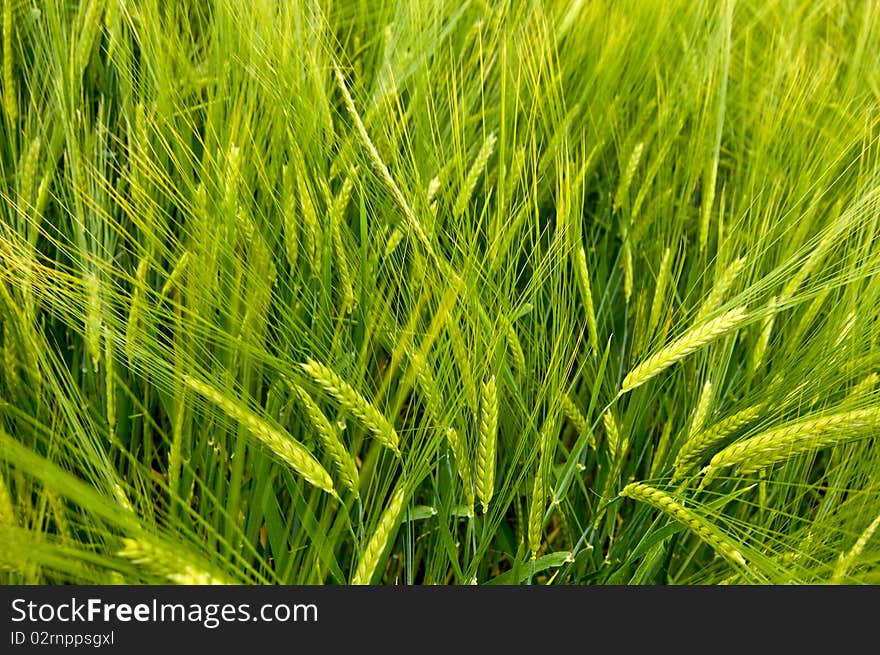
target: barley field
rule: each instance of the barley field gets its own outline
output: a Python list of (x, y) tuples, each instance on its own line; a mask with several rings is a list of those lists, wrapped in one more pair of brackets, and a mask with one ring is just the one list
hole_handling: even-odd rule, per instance
[(880, 34), (880, 2), (873, 0), (139, 0), (0, 0), (0, 582), (7, 584), (771, 584), (880, 584)]

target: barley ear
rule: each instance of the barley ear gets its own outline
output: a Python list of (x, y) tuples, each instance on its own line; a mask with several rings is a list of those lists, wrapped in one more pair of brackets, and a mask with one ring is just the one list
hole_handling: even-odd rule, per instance
[(594, 306), (591, 286), (587, 264), (585, 251), (582, 246), (578, 246), (574, 251), (574, 268), (586, 315), (587, 325), (590, 344), (594, 352), (598, 352), (599, 348), (597, 321)]
[(701, 462), (704, 455), (723, 442), (730, 436), (756, 419), (764, 409), (764, 404), (758, 404), (740, 411), (710, 426), (691, 433), (678, 451), (673, 465), (675, 469), (674, 481), (680, 479), (693, 470)]
[(538, 471), (535, 476), (533, 483), (532, 495), (529, 509), (528, 522), (528, 532), (527, 537), (532, 559), (536, 559), (541, 544), (545, 503), (546, 498), (540, 471)]
[(382, 413), (332, 369), (310, 358), (306, 362), (301, 364), (302, 369), (320, 386), (338, 402), (341, 407), (359, 419), (362, 423), (382, 444), (393, 452), (396, 456), (400, 457), (399, 439), (394, 427)]
[(866, 546), (868, 542), (880, 526), (880, 515), (878, 515), (867, 527), (848, 551), (841, 554), (831, 578), (831, 582), (837, 584), (843, 580)]
[(699, 323), (703, 322), (705, 319), (723, 300), (728, 291), (742, 270), (746, 262), (746, 258), (740, 257), (735, 260), (723, 271), (714, 284), (711, 290), (698, 310), (694, 322)]
[(712, 387), (711, 380), (707, 379), (704, 385), (699, 398), (697, 406), (695, 409), (693, 419), (688, 433), (689, 437), (702, 430), (710, 413), (710, 408), (712, 400)]
[(573, 424), (580, 435), (588, 435), (588, 443), (591, 448), (595, 449), (596, 445), (595, 439), (587, 419), (580, 410), (573, 399), (567, 394), (563, 392), (559, 394), (560, 405), (563, 415)]
[(382, 514), (375, 530), (370, 538), (358, 563), (351, 581), (351, 585), (369, 585), (389, 543), (394, 536), (399, 525), (399, 517), (404, 505), (405, 497), (405, 487), (401, 484), (394, 493)]
[(13, 31), (14, 27), (13, 0), (3, 0), (2, 34), (3, 48), (3, 104), (10, 122), (16, 121), (18, 115), (17, 94), (13, 72)]
[(496, 382), (494, 375), (482, 385), (478, 450), (476, 467), (477, 477), (476, 484), (478, 496), (484, 513), (488, 510), (488, 506), (494, 492), (498, 421), (498, 403)]
[(661, 313), (666, 299), (666, 289), (669, 283), (671, 275), (671, 265), (672, 261), (671, 250), (667, 247), (664, 252), (660, 265), (648, 322), (647, 331), (647, 335), (652, 335), (656, 327), (660, 322)]
[(179, 585), (229, 585), (233, 582), (212, 573), (165, 548), (145, 541), (128, 538), (122, 538), (123, 547), (117, 554), (137, 564), (143, 565), (172, 582)]
[(467, 453), (467, 448), (461, 437), (453, 427), (449, 427), (446, 431), (446, 438), (455, 459), (456, 469), (463, 485), (465, 497), (465, 504), (468, 509), (469, 515), (473, 517), (474, 511), (474, 485), (470, 465), (470, 459)]
[(308, 393), (298, 385), (294, 385), (295, 390), (325, 450), (337, 469), (341, 481), (355, 496), (359, 496), (359, 481), (358, 471), (354, 461), (339, 436), (337, 431)]
[(338, 85), (342, 93), (345, 106), (353, 121), (355, 129), (380, 176), (393, 198), (400, 208), (409, 225), (410, 229), (433, 261), (439, 261), (427, 236), (417, 217), (381, 157), (377, 149), (369, 135), (351, 96), (341, 70), (334, 60), (332, 64)]
[(453, 215), (458, 218), (465, 213), (468, 204), (481, 175), (482, 175), (494, 150), (497, 139), (494, 133), (486, 138), (469, 170), (453, 208)]
[(762, 433), (728, 446), (715, 455), (704, 469), (706, 476), (704, 484), (719, 470), (737, 465), (740, 474), (749, 474), (805, 453), (871, 436), (880, 424), (880, 406), (823, 415), (794, 422)]
[(640, 482), (634, 482), (629, 484), (621, 491), (621, 495), (647, 504), (657, 509), (683, 525), (710, 546), (718, 553), (733, 563), (742, 566), (746, 566), (746, 560), (738, 549), (713, 525), (676, 501), (670, 494)]
[(183, 379), (187, 386), (211, 402), (244, 427), (265, 446), (306, 480), (318, 488), (338, 498), (333, 486), (333, 481), (329, 474), (304, 446), (289, 435), (271, 425), (238, 402), (226, 396), (216, 389), (187, 375)]
[(692, 328), (678, 339), (645, 360), (633, 369), (624, 379), (621, 389), (621, 393), (627, 393), (655, 377), (674, 364), (712, 341), (740, 327), (744, 321), (749, 317), (745, 307), (741, 307), (730, 311), (717, 318)]
[(644, 144), (641, 142), (635, 145), (630, 155), (627, 165), (622, 174), (615, 196), (613, 209), (616, 211), (623, 205), (627, 196), (633, 179), (643, 154)]
[(1, 473), (0, 474), (0, 525), (15, 525), (15, 512), (11, 494), (7, 485)]
[(606, 440), (610, 456), (612, 462), (616, 461), (620, 448), (620, 435), (617, 423), (610, 408), (603, 415), (603, 422), (606, 433)]

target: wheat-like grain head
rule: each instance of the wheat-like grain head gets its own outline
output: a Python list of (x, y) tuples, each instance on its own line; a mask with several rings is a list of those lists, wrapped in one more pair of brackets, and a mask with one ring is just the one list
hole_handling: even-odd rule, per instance
[(495, 377), (493, 376), (483, 383), (481, 390), (481, 405), (478, 449), (476, 467), (477, 477), (476, 484), (478, 496), (485, 514), (494, 492), (498, 422), (498, 401)]
[(625, 378), (622, 384), (621, 393), (626, 393), (642, 385), (685, 357), (719, 337), (740, 327), (749, 316), (744, 306), (730, 311), (712, 320), (691, 329), (678, 339), (645, 360), (633, 369)]
[(336, 467), (340, 480), (355, 496), (359, 495), (359, 482), (358, 471), (354, 461), (339, 436), (337, 430), (333, 427), (328, 419), (308, 393), (298, 385), (293, 386), (301, 401), (312, 424), (315, 429), (324, 448)]
[(714, 526), (707, 521), (679, 503), (668, 493), (640, 482), (634, 482), (629, 484), (621, 491), (621, 495), (647, 504), (661, 511), (686, 527), (710, 546), (719, 554), (737, 565), (746, 566), (746, 560), (738, 549)]
[(400, 457), (399, 438), (393, 426), (378, 409), (334, 371), (328, 367), (310, 358), (306, 362), (301, 364), (304, 371), (345, 409), (359, 419), (367, 429), (371, 431), (383, 445), (392, 451), (396, 456)]
[(880, 407), (871, 407), (805, 419), (776, 428), (728, 446), (715, 455), (704, 470), (706, 477), (705, 482), (719, 470), (737, 465), (740, 474), (748, 474), (804, 453), (870, 436), (880, 424)]
[(399, 524), (399, 519), (406, 497), (405, 488), (401, 483), (392, 496), (364, 550), (351, 581), (352, 585), (369, 585), (383, 554), (390, 540), (394, 535)]
[(336, 497), (331, 476), (302, 444), (273, 426), (236, 401), (228, 397), (213, 387), (186, 375), (183, 380), (187, 386), (214, 404), (243, 426), (272, 452), (314, 486)]
[(679, 479), (691, 471), (701, 462), (704, 455), (737, 431), (746, 426), (759, 417), (765, 406), (763, 403), (748, 407), (725, 418), (713, 425), (689, 435), (686, 442), (681, 446), (674, 462), (675, 473), (674, 480)]

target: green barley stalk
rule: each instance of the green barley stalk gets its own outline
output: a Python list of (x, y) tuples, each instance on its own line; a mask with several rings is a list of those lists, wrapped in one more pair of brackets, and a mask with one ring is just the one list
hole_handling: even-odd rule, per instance
[(12, 0), (4, 0), (3, 5), (2, 35), (3, 47), (3, 104), (10, 123), (16, 120), (18, 116), (17, 95), (15, 80), (13, 73), (13, 34), (14, 26)]
[(396, 456), (400, 456), (399, 438), (393, 426), (378, 409), (371, 404), (357, 391), (330, 368), (310, 358), (306, 362), (301, 364), (302, 369), (321, 387), (339, 403), (341, 407), (358, 418), (367, 429), (371, 431), (384, 446), (392, 451)]
[(621, 492), (621, 496), (645, 503), (657, 509), (683, 525), (710, 546), (718, 553), (733, 563), (742, 566), (746, 566), (746, 560), (738, 549), (714, 526), (679, 503), (668, 493), (650, 486), (641, 482), (634, 482), (625, 486)]
[(579, 246), (573, 250), (574, 262), (574, 268), (586, 315), (587, 325), (591, 348), (594, 353), (598, 352), (599, 347), (597, 321), (594, 306), (585, 251), (583, 246)]
[(726, 447), (714, 456), (703, 470), (706, 475), (705, 483), (716, 471), (736, 465), (741, 474), (748, 474), (801, 454), (871, 436), (880, 424), (880, 407), (870, 407), (862, 409), (836, 413), (802, 420), (767, 431)]
[(351, 581), (351, 585), (369, 585), (373, 577), (384, 553), (400, 524), (399, 519), (406, 498), (405, 487), (400, 483), (382, 514), (376, 528), (369, 541), (358, 563)]
[(625, 299), (628, 304), (632, 296), (634, 281), (634, 274), (632, 248), (629, 234), (624, 236), (623, 247), (623, 252), (624, 282)]
[(15, 512), (11, 494), (1, 472), (0, 474), (0, 525), (16, 525)]
[(749, 315), (744, 306), (727, 312), (717, 318), (697, 326), (688, 331), (678, 339), (648, 358), (633, 369), (624, 379), (621, 389), (621, 394), (626, 393), (640, 386), (655, 377), (674, 364), (707, 344), (724, 335), (739, 328)]
[(560, 407), (563, 414), (575, 427), (579, 435), (589, 435), (588, 439), (588, 443), (591, 448), (595, 449), (596, 445), (595, 438), (588, 421), (572, 398), (567, 393), (561, 392), (559, 395)]
[(762, 403), (741, 410), (707, 428), (695, 432), (689, 435), (687, 440), (679, 450), (674, 462), (675, 474), (674, 479), (679, 479), (694, 469), (702, 460), (704, 454), (710, 451), (740, 429), (745, 427), (759, 417), (766, 406)]
[(339, 280), (342, 288), (342, 299), (343, 313), (350, 311), (354, 307), (355, 299), (351, 270), (351, 265), (348, 260), (347, 249), (343, 239), (343, 227), (344, 213), (351, 196), (355, 172), (347, 176), (339, 193), (334, 199), (331, 207), (330, 218), (332, 233), (332, 240)]
[(610, 408), (603, 415), (603, 422), (606, 433), (606, 440), (612, 462), (616, 461), (620, 450), (621, 443), (619, 429), (616, 421)]
[(694, 322), (701, 323), (722, 303), (725, 296), (746, 264), (746, 258), (741, 257), (736, 259), (727, 267), (716, 281), (698, 310)]
[(338, 85), (342, 93), (346, 108), (351, 117), (359, 136), (382, 180), (388, 188), (393, 198), (400, 208), (404, 215), (410, 228), (420, 242), (431, 259), (437, 259), (427, 235), (422, 227), (410, 205), (389, 171), (367, 131), (349, 92), (343, 74), (335, 60), (332, 64)]
[(651, 477), (655, 477), (660, 474), (664, 464), (668, 448), (670, 444), (673, 424), (672, 420), (666, 420), (661, 431), (661, 435), (654, 453), (652, 457), (652, 462), (650, 472)]
[(304, 446), (289, 435), (274, 427), (235, 400), (228, 397), (213, 387), (186, 375), (183, 380), (186, 385), (221, 409), (229, 416), (241, 424), (266, 447), (310, 483), (320, 489), (336, 497), (332, 478), (322, 466)]
[(455, 459), (456, 469), (463, 485), (465, 497), (465, 504), (468, 509), (469, 516), (474, 516), (474, 489), (473, 476), (471, 472), (470, 457), (468, 457), (468, 450), (464, 441), (457, 431), (452, 426), (446, 429), (446, 438)]
[(694, 435), (700, 432), (703, 428), (709, 415), (712, 401), (712, 387), (711, 380), (707, 379), (703, 386), (688, 434), (689, 439)]
[(760, 332), (750, 355), (749, 363), (750, 371), (757, 371), (763, 361), (765, 353), (769, 343), (775, 320), (775, 313), (777, 305), (777, 297), (773, 296), (769, 301), (767, 307), (768, 315), (763, 319)]
[(486, 138), (469, 170), (464, 182), (460, 190), (453, 208), (453, 216), (458, 217), (463, 215), (467, 209), (468, 204), (481, 175), (485, 170), (489, 160), (493, 154), (495, 145), (497, 140), (496, 135), (493, 133)]
[(615, 196), (613, 209), (617, 210), (624, 204), (625, 198), (628, 193), (636, 171), (640, 162), (643, 152), (644, 144), (639, 141), (634, 147), (631, 153), (626, 167), (621, 178)]
[(666, 297), (666, 288), (670, 280), (672, 259), (671, 254), (671, 249), (667, 247), (662, 257), (659, 270), (647, 328), (647, 334), (653, 334), (655, 328), (660, 321), (660, 317)]
[(880, 526), (880, 515), (878, 515), (865, 529), (850, 549), (845, 553), (841, 554), (836, 565), (830, 581), (833, 583), (838, 583), (845, 578), (849, 570), (857, 560), (871, 538)]
[(487, 511), (494, 492), (498, 422), (498, 401), (496, 381), (494, 375), (482, 384), (481, 391), (479, 437), (476, 467), (476, 481), (477, 495), (481, 503), (483, 512)]
[(137, 564), (146, 566), (175, 584), (182, 585), (228, 585), (232, 582), (205, 570), (197, 566), (167, 549), (159, 547), (145, 541), (128, 538), (123, 538), (123, 547), (117, 554)]
[(340, 481), (357, 497), (359, 493), (359, 486), (358, 471), (354, 461), (339, 436), (337, 430), (333, 427), (328, 419), (308, 393), (298, 385), (294, 385), (294, 389), (299, 397), (313, 426), (318, 434), (321, 443), (337, 469)]

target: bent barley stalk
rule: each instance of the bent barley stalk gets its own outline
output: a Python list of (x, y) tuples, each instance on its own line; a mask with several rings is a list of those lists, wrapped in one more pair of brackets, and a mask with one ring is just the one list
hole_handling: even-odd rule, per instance
[(304, 446), (289, 435), (280, 431), (237, 402), (226, 396), (218, 390), (185, 374), (184, 383), (194, 391), (210, 401), (243, 426), (271, 451), (309, 482), (318, 488), (336, 497), (332, 479), (328, 473)]
[(737, 465), (739, 473), (748, 474), (805, 453), (871, 436), (880, 424), (880, 406), (810, 418), (776, 428), (731, 445), (717, 453), (710, 461), (709, 465), (703, 469), (706, 475), (705, 483), (719, 470)]
[(351, 585), (369, 585), (380, 562), (382, 555), (400, 524), (399, 517), (403, 508), (406, 496), (404, 484), (400, 484), (385, 509), (358, 563), (351, 581)]
[(739, 550), (724, 537), (716, 527), (679, 503), (670, 494), (640, 482), (634, 482), (625, 486), (620, 495), (648, 504), (661, 511), (686, 527), (721, 555), (733, 563), (742, 566), (746, 566), (747, 562)]
[(651, 356), (633, 369), (625, 378), (621, 387), (621, 394), (627, 393), (640, 386), (655, 377), (674, 364), (712, 341), (740, 327), (749, 316), (744, 306), (730, 311), (717, 318), (691, 329), (680, 338)]
[(310, 358), (306, 362), (301, 364), (302, 369), (320, 386), (328, 393), (335, 398), (342, 408), (354, 415), (373, 433), (382, 444), (393, 452), (395, 456), (400, 456), (399, 439), (393, 426), (378, 409), (371, 404), (357, 391), (330, 368)]

